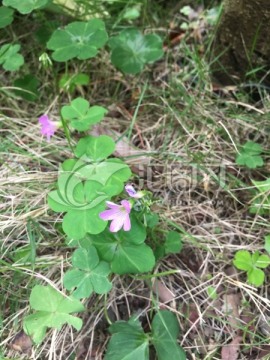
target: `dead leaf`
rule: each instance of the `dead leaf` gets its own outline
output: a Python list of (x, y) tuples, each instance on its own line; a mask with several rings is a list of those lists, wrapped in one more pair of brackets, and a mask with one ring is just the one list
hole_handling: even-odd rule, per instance
[(155, 278), (153, 282), (152, 283), (152, 288), (153, 292), (157, 295), (159, 301), (160, 301), (165, 304), (166, 303), (173, 301), (175, 297), (175, 294), (169, 289), (159, 280)]
[(32, 341), (30, 337), (23, 332), (23, 330), (22, 330), (14, 337), (10, 345), (10, 346), (13, 350), (18, 351), (22, 353), (29, 354), (31, 350), (32, 346)]
[(221, 354), (221, 360), (237, 360), (239, 355), (241, 340), (242, 342), (242, 337), (240, 336), (236, 336), (229, 344), (222, 347)]

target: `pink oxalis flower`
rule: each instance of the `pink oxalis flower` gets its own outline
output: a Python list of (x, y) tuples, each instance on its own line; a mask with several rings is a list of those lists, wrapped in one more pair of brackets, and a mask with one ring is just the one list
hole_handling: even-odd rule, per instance
[(131, 184), (127, 184), (125, 187), (125, 189), (129, 196), (135, 198), (142, 198), (144, 195), (141, 191), (137, 192)]
[(109, 209), (102, 212), (99, 215), (102, 220), (112, 220), (111, 224), (110, 225), (110, 231), (113, 232), (118, 232), (122, 227), (124, 231), (129, 231), (131, 228), (131, 224), (129, 215), (130, 215), (131, 208), (131, 204), (130, 202), (126, 200), (122, 200), (120, 205), (107, 201), (106, 203), (109, 208)]
[(39, 122), (41, 126), (41, 134), (45, 136), (47, 136), (47, 141), (50, 141), (51, 135), (52, 137), (60, 125), (56, 122), (51, 121), (47, 115), (41, 115), (43, 116), (39, 117)]

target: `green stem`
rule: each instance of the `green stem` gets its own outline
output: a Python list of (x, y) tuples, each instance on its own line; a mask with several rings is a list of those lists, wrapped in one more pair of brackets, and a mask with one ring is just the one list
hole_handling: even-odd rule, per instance
[(143, 280), (150, 279), (152, 278), (165, 276), (170, 275), (177, 273), (181, 272), (179, 271), (181, 270), (167, 270), (169, 271), (160, 272), (162, 273), (151, 274), (139, 276), (130, 276), (133, 278), (137, 280)]

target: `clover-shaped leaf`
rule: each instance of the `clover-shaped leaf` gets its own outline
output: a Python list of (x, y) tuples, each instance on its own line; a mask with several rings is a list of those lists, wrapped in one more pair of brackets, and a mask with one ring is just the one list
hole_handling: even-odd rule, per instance
[(100, 106), (95, 106), (89, 107), (89, 102), (80, 97), (73, 100), (69, 106), (63, 106), (61, 110), (61, 114), (63, 118), (70, 121), (70, 126), (80, 131), (85, 131), (89, 129), (91, 125), (95, 124), (101, 121), (106, 113), (108, 113), (106, 109)]
[(125, 73), (131, 74), (135, 74), (143, 70), (145, 64), (153, 62), (161, 58), (163, 54), (162, 45), (162, 41), (160, 37), (154, 34), (144, 35), (137, 29), (125, 29), (117, 36), (110, 38), (109, 43), (108, 43), (112, 51), (111, 56), (111, 60), (114, 65), (118, 68)]
[(15, 71), (19, 69), (24, 63), (24, 59), (22, 55), (17, 53), (20, 49), (20, 45), (18, 44), (14, 45), (10, 44), (6, 44), (0, 47), (0, 65), (3, 65), (3, 68), (8, 71)]
[[(100, 234), (105, 228), (108, 223), (104, 221), (98, 216), (105, 208), (105, 201), (110, 200), (112, 196), (117, 195), (123, 191), (125, 181), (127, 181), (131, 174), (129, 167), (119, 159), (108, 159), (104, 161), (86, 162), (91, 160), (86, 155), (85, 161), (81, 159), (70, 159), (64, 162), (62, 169), (58, 178), (58, 189), (49, 193), (48, 198), (48, 203), (51, 209), (57, 212), (66, 212), (63, 221), (63, 230), (72, 239), (78, 240), (84, 237), (87, 233), (94, 234)], [(100, 159), (109, 153), (105, 145), (103, 149), (93, 146), (93, 158)], [(101, 136), (101, 142), (93, 142), (98, 146), (104, 144)], [(114, 149), (110, 148), (110, 152)]]
[(3, 0), (3, 5), (12, 7), (13, 8), (14, 8), (22, 14), (27, 14), (31, 12), (36, 9), (40, 8), (46, 5), (48, 1), (49, 0)]
[(118, 274), (135, 273), (141, 273), (151, 271), (155, 263), (155, 258), (152, 249), (144, 243), (146, 237), (146, 233), (143, 225), (137, 220), (135, 216), (131, 215), (131, 231), (127, 232), (121, 230), (114, 235), (107, 230), (100, 234), (88, 237), (90, 241), (96, 248), (101, 259), (111, 263), (112, 272)]
[(249, 167), (247, 168), (253, 169), (257, 167), (262, 166), (264, 162), (263, 161), (262, 157), (259, 155), (261, 154), (263, 150), (260, 144), (250, 141), (249, 141), (245, 143), (236, 159), (236, 163), (239, 165), (243, 165)]
[(77, 58), (83, 60), (94, 57), (97, 53), (99, 48), (100, 48), (107, 42), (108, 36), (105, 27), (104, 22), (99, 19), (92, 19), (87, 22), (72, 22), (62, 29), (57, 29), (52, 35), (47, 44), (47, 48), (54, 51), (51, 57), (57, 62), (67, 61), (73, 58)]
[(67, 92), (72, 93), (74, 92), (77, 86), (79, 86), (88, 85), (90, 80), (89, 75), (88, 75), (84, 73), (80, 73), (76, 74), (65, 74), (60, 78), (59, 83), (59, 88), (62, 89)]
[(149, 340), (147, 336), (144, 332), (139, 321), (132, 318), (128, 322), (124, 321), (119, 321), (111, 325), (109, 329), (110, 333), (112, 334), (104, 360), (122, 360), (126, 359), (131, 360), (149, 360)]
[(81, 157), (85, 155), (91, 160), (95, 161), (99, 161), (104, 159), (111, 155), (115, 149), (115, 143), (110, 136), (102, 135), (98, 137), (90, 136), (88, 136), (81, 139), (80, 139), (75, 150), (75, 154), (77, 157)]
[(105, 201), (111, 197), (103, 191), (103, 185), (95, 181), (90, 180), (84, 183), (73, 174), (64, 173), (58, 178), (59, 190), (50, 192), (48, 198), (48, 204), (55, 212), (67, 212), (63, 219), (63, 230), (70, 238), (77, 239), (81, 239), (88, 233), (97, 234), (103, 231), (107, 224), (99, 218), (99, 213), (105, 209)]
[(66, 297), (56, 290), (49, 286), (44, 286), (36, 285), (32, 290), (30, 297), (30, 307), (36, 311), (35, 313), (26, 317), (23, 324), (24, 330), (33, 340), (36, 344), (41, 343), (45, 336), (47, 328), (55, 328), (60, 330), (63, 324), (67, 323), (73, 326), (76, 330), (80, 330), (82, 326), (82, 319), (69, 314), (76, 312), (80, 312), (84, 310), (83, 305), (76, 299)]
[(247, 272), (247, 278), (249, 283), (257, 287), (262, 285), (264, 281), (265, 275), (261, 268), (267, 268), (270, 264), (270, 257), (267, 255), (260, 255), (258, 251), (252, 254), (246, 250), (241, 250), (236, 252), (235, 257), (233, 262), (234, 266), (240, 270), (243, 270)]
[(13, 20), (13, 16), (14, 10), (4, 6), (0, 6), (0, 28), (3, 28), (11, 24)]
[(149, 360), (149, 345), (153, 344), (156, 350), (158, 360), (169, 360), (174, 359), (181, 360), (185, 360), (186, 356), (182, 348), (177, 343), (177, 338), (179, 334), (179, 325), (176, 317), (173, 313), (166, 311), (159, 311), (155, 316), (152, 322), (152, 333), (148, 334), (145, 334), (139, 321), (132, 317), (128, 322), (124, 321), (118, 321), (110, 326), (109, 330), (112, 335), (109, 343), (107, 352), (105, 356), (105, 360)]
[(108, 263), (102, 261), (100, 262), (97, 252), (94, 246), (91, 246), (86, 249), (80, 248), (75, 251), (72, 257), (72, 263), (74, 268), (70, 270), (65, 274), (64, 279), (64, 286), (69, 290), (76, 289), (73, 293), (74, 297), (79, 299), (89, 297), (93, 291), (98, 294), (102, 294), (106, 293), (111, 289), (112, 285), (108, 280), (107, 277), (110, 273), (110, 268)]
[(158, 356), (158, 359), (163, 360), (170, 360), (172, 359), (185, 360), (186, 356), (184, 350), (178, 345), (177, 340), (180, 330), (178, 322), (176, 316), (170, 311), (165, 310), (163, 311), (159, 311), (155, 316), (152, 322), (152, 340)]

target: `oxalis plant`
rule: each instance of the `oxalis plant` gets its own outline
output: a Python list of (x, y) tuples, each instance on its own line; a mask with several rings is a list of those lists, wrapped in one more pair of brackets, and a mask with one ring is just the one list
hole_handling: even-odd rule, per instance
[[(37, 345), (44, 340), (48, 328), (60, 329), (65, 324), (69, 324), (79, 331), (82, 326), (82, 320), (72, 314), (84, 311), (84, 307), (81, 301), (94, 294), (107, 294), (112, 288), (113, 274), (125, 275), (148, 273), (150, 278), (157, 259), (164, 254), (180, 252), (181, 248), (180, 234), (174, 231), (168, 231), (161, 241), (153, 246), (150, 234), (159, 234), (159, 216), (151, 212), (152, 194), (144, 189), (139, 191), (129, 182), (132, 175), (129, 166), (121, 160), (112, 156), (115, 149), (115, 141), (107, 135), (96, 136), (88, 135), (81, 137), (74, 149), (74, 156), (64, 161), (60, 167), (56, 188), (48, 194), (48, 205), (53, 211), (64, 214), (62, 224), (63, 231), (66, 235), (66, 243), (75, 249), (70, 260), (70, 267), (64, 275), (63, 284), (67, 291), (66, 296), (53, 287), (37, 285), (33, 288), (30, 297), (30, 307), (35, 311), (24, 319), (24, 330)], [(153, 345), (156, 350), (158, 358), (163, 360), (176, 355), (178, 359), (185, 359), (185, 353), (178, 343), (179, 327), (176, 315), (168, 311), (157, 310), (152, 320), (152, 329), (150, 333), (145, 333), (139, 320), (134, 316), (127, 322), (121, 321), (111, 325), (109, 330), (112, 335), (105, 358), (106, 359), (149, 359), (149, 346)], [(61, 108), (61, 122), (53, 122), (47, 114), (40, 117), (41, 132), (49, 142), (58, 128), (75, 129), (79, 132), (90, 130), (92, 125), (101, 121), (107, 110), (100, 106), (92, 106), (80, 96)]]
[[(77, 97), (61, 108), (58, 122), (52, 121), (47, 113), (38, 118), (42, 134), (48, 142), (56, 132), (62, 129), (71, 147), (73, 156), (61, 163), (56, 188), (48, 194), (48, 205), (54, 212), (63, 214), (61, 231), (66, 235), (66, 244), (74, 250), (68, 261), (69, 268), (64, 275), (63, 284), (66, 291), (61, 293), (54, 285), (34, 285), (30, 295), (30, 303), (31, 313), (24, 318), (23, 325), (24, 330), (38, 346), (45, 338), (49, 328), (60, 330), (64, 324), (68, 324), (78, 331), (82, 328), (82, 321), (76, 314), (85, 311), (84, 300), (94, 294), (106, 294), (113, 288), (113, 274), (135, 276), (145, 273), (144, 277), (151, 279), (156, 262), (163, 256), (172, 253), (178, 253), (181, 249), (181, 235), (175, 231), (163, 231), (158, 215), (151, 212), (152, 194), (145, 190), (136, 190), (130, 182), (132, 173), (128, 165), (123, 161), (113, 156), (116, 144), (112, 138), (106, 135), (96, 136), (89, 135), (92, 126), (100, 122), (108, 112), (104, 107), (90, 104), (85, 98)], [(103, 21), (99, 19), (93, 19), (86, 21), (75, 21), (51, 31), (47, 44), (41, 42), (44, 52), (39, 55), (39, 60), (45, 69), (52, 67), (53, 61), (66, 63), (73, 59), (82, 61), (95, 57), (104, 46), (110, 52), (112, 64), (124, 74), (136, 74), (143, 70), (144, 66), (161, 58), (163, 54), (161, 38), (155, 34), (144, 34), (136, 28), (126, 29), (109, 37)], [(166, 360), (172, 358), (185, 359), (185, 353), (176, 341), (179, 335), (179, 324), (175, 314), (167, 310), (160, 311), (157, 304), (151, 318), (151, 329), (145, 332), (138, 317), (134, 316), (128, 321), (119, 321), (110, 325), (109, 331), (112, 335), (105, 358), (109, 360), (131, 359), (149, 359), (149, 347), (154, 346), (159, 360)], [(9, 26), (12, 22), (16, 11), (22, 14), (28, 14), (34, 11), (40, 11), (49, 4), (49, 0), (4, 0), (0, 10), (0, 29)], [(18, 71), (24, 64), (23, 49), (18, 42), (3, 44), (0, 48), (0, 65), (7, 71)], [(26, 90), (28, 102), (38, 100), (37, 87), (39, 83), (28, 74), (22, 78), (15, 80), (17, 95), (23, 97), (23, 92), (18, 92), (18, 87)], [(77, 85), (89, 83), (89, 77), (84, 74), (76, 74), (70, 77), (67, 71), (59, 82), (59, 87), (71, 94)], [(83, 135), (76, 144), (72, 140), (73, 131)]]

